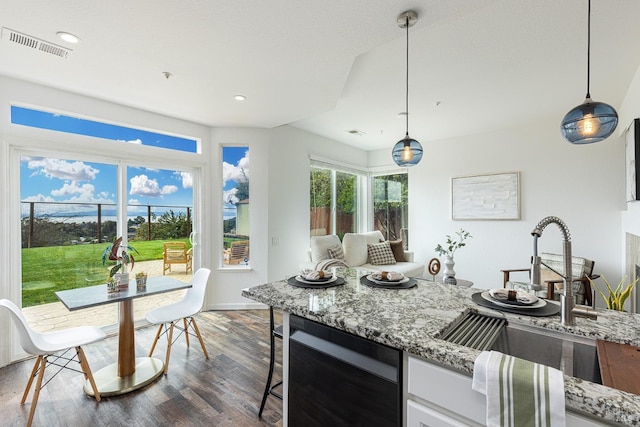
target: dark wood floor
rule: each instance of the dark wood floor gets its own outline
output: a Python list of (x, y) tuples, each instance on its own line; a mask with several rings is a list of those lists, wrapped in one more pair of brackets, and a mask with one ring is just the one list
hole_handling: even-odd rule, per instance
[[(268, 310), (203, 312), (196, 318), (209, 353), (209, 360), (205, 359), (197, 340), (192, 339), (189, 350), (182, 337), (173, 347), (168, 375), (142, 389), (122, 396), (105, 398), (99, 403), (82, 392), (84, 380), (82, 374), (65, 370), (53, 379), (41, 392), (34, 420), (34, 426), (249, 426), (281, 426), (282, 403), (272, 396), (268, 398), (262, 419), (258, 419), (257, 414), (266, 380), (269, 360), (269, 331)], [(0, 368), (0, 426), (24, 426), (30, 409), (31, 393), (25, 405), (19, 404), (34, 358)], [(91, 369), (95, 371), (114, 362), (117, 351), (117, 337), (109, 337), (104, 341), (84, 347)], [(147, 355), (156, 328), (147, 327), (136, 330), (136, 355)], [(160, 342), (154, 356), (164, 359), (165, 343)], [(281, 366), (278, 362), (274, 380), (281, 379)], [(281, 360), (281, 345), (277, 343), (277, 361)]]

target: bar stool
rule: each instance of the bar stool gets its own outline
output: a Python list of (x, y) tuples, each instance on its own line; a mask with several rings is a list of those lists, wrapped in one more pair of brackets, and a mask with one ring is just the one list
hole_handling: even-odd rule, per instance
[(282, 325), (275, 327), (273, 307), (269, 307), (270, 323), (270, 362), (268, 376), (258, 416), (260, 419), (268, 396), (272, 395), (282, 401), (282, 394), (274, 390), (278, 386), (282, 385), (282, 380), (271, 386), (275, 362), (275, 338), (282, 340), (283, 336), (283, 330)]

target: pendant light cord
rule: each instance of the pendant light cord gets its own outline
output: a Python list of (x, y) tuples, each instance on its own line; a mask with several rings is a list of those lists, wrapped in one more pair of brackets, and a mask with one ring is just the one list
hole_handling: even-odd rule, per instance
[(588, 0), (588, 33), (587, 56), (587, 93), (586, 98), (589, 99), (590, 97), (590, 42), (591, 36), (590, 38), (591, 26), (591, 0)]
[(406, 17), (406, 95), (405, 99), (406, 127), (406, 137), (409, 138), (408, 129), (408, 118), (409, 112), (408, 108), (409, 86), (409, 20), (409, 14)]

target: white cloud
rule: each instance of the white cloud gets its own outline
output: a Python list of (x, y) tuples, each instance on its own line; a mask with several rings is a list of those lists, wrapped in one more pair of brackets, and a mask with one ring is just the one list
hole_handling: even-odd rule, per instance
[(162, 192), (158, 184), (157, 180), (153, 179), (149, 179), (146, 175), (138, 175), (130, 178), (131, 189), (129, 195), (138, 195), (150, 197), (157, 197), (161, 196)]
[(129, 199), (128, 204), (131, 205), (140, 205), (140, 201), (136, 199)]
[(133, 140), (126, 140), (128, 141), (121, 140), (117, 140), (119, 141), (134, 144), (142, 145), (143, 143), (140, 139), (137, 139)]
[(45, 196), (39, 193), (38, 195), (25, 197), (22, 201), (27, 202), (55, 202), (55, 199), (52, 198), (48, 196)]
[(186, 188), (185, 189), (194, 187), (193, 186), (193, 176), (190, 172), (186, 172), (182, 171), (183, 172), (175, 172), (180, 178), (182, 182), (182, 188)]
[(165, 195), (174, 193), (179, 190), (178, 189), (177, 186), (173, 185), (164, 185), (162, 188), (162, 195)]
[(161, 187), (156, 179), (151, 179), (143, 174), (141, 175), (137, 175), (130, 179), (131, 186), (130, 195), (134, 195), (150, 197), (159, 197), (174, 193), (179, 189), (174, 185), (165, 185)]
[(223, 201), (226, 203), (236, 204), (239, 200), (236, 196), (237, 190), (238, 189), (234, 188), (223, 192)]
[(66, 182), (60, 189), (56, 190), (52, 190), (51, 193), (54, 196), (68, 196), (74, 194), (80, 194), (80, 199), (89, 201), (93, 200), (93, 195), (96, 188), (91, 184), (87, 184), (79, 185), (77, 182), (73, 181), (71, 182)]
[(43, 174), (49, 178), (56, 178), (73, 181), (79, 181), (94, 180), (100, 171), (88, 165), (83, 162), (77, 161), (72, 162), (59, 159), (43, 158), (33, 158), (28, 161), (28, 169), (36, 169), (35, 174)]

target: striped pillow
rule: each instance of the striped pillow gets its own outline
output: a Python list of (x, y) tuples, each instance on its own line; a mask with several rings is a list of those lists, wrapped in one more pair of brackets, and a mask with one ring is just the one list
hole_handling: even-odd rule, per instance
[(343, 245), (337, 244), (336, 245), (331, 247), (327, 249), (329, 259), (335, 259), (344, 261), (345, 260), (344, 253), (342, 246)]
[(396, 260), (388, 240), (383, 242), (374, 244), (368, 244), (367, 246), (369, 263), (375, 265), (387, 265), (396, 264)]

